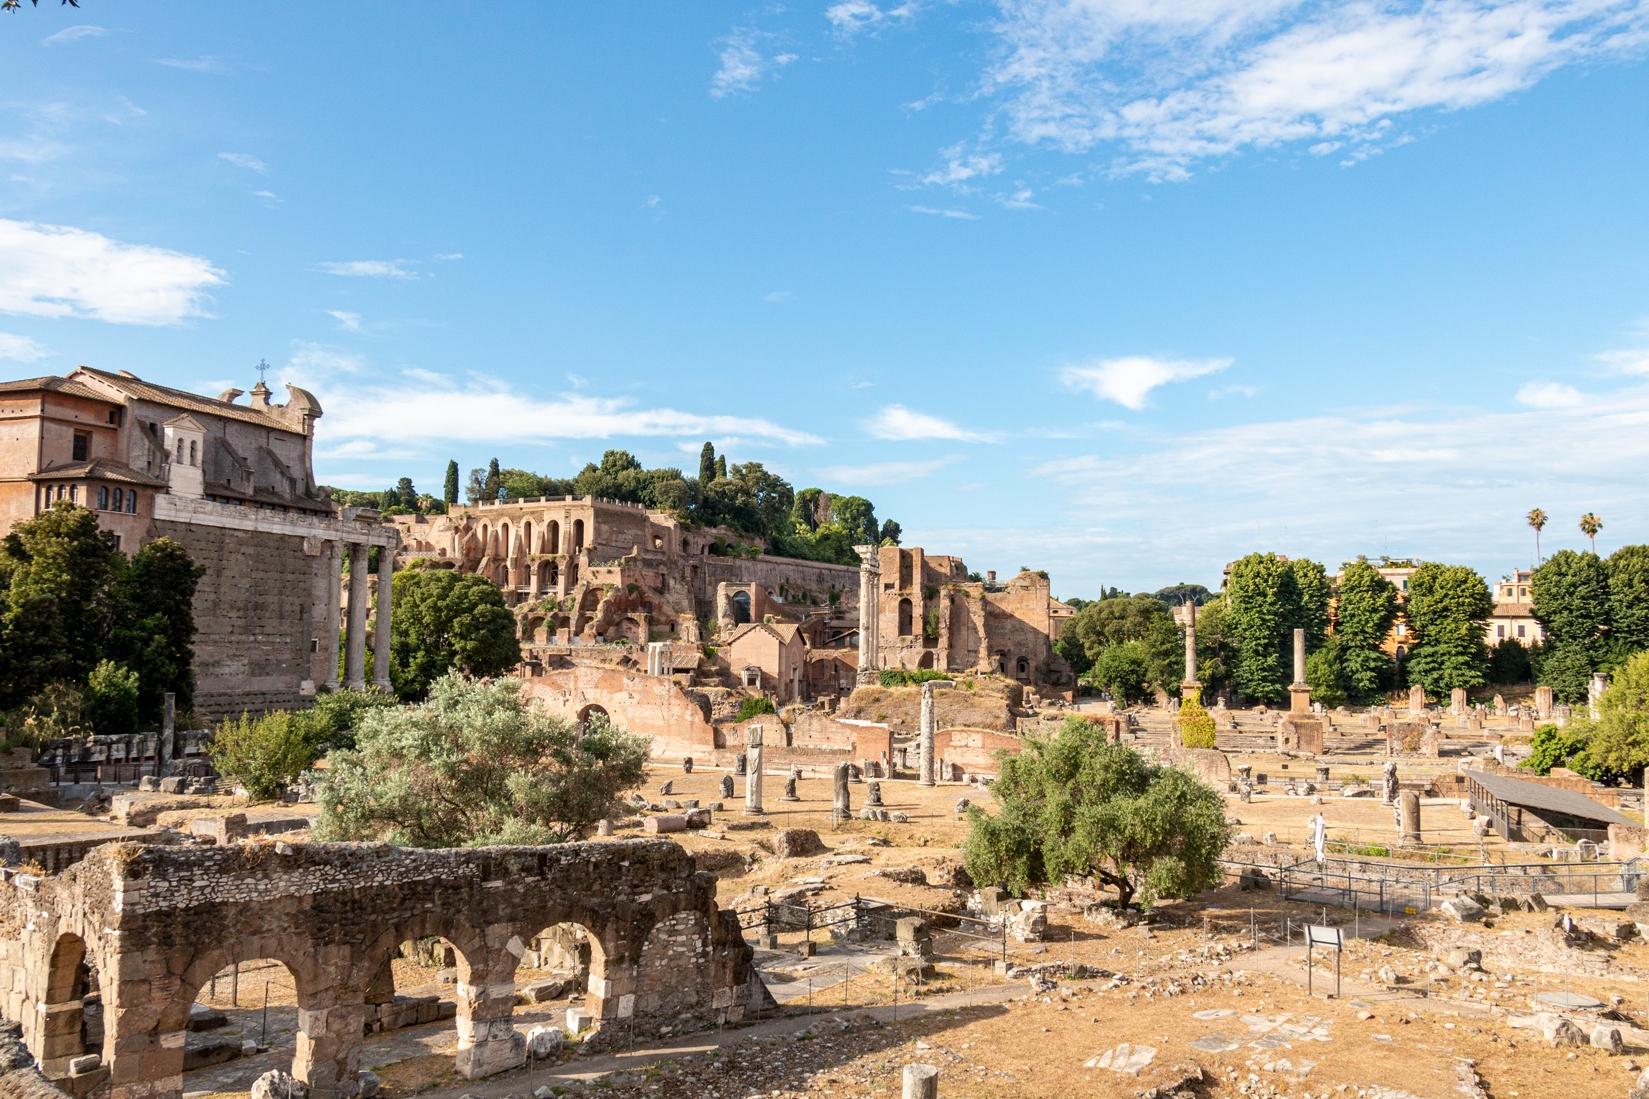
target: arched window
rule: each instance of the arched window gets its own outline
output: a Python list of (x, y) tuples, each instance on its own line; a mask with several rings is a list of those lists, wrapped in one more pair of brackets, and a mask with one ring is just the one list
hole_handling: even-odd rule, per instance
[(185, 453), (185, 442), (180, 437), (177, 441), (176, 454), (176, 460), (178, 464), (183, 464)]
[(510, 538), (510, 529), (507, 523), (500, 526), (500, 556), (507, 558), (512, 555), (512, 550)]
[(912, 603), (909, 598), (904, 598), (899, 601), (898, 614), (898, 636), (911, 636), (913, 623)]
[(732, 599), (733, 615), (735, 624), (744, 624), (752, 621), (751, 610), (751, 599), (748, 591), (738, 591), (733, 594)]
[(530, 554), (535, 552), (532, 542), (533, 529), (530, 521), (526, 521), (523, 525), (522, 529), (523, 533), (523, 553)]
[(189, 464), (192, 466), (198, 465), (198, 457), (197, 444), (194, 440), (189, 443)]
[(558, 554), (563, 552), (560, 540), (560, 529), (558, 521), (551, 521), (548, 528), (547, 553)]
[(98, 510), (108, 510), (108, 504), (109, 490), (107, 486), (100, 486), (98, 490), (97, 505)]
[(583, 519), (574, 520), (573, 529), (573, 543), (571, 552), (576, 553), (580, 552), (584, 547), (585, 539), (585, 528)]
[(69, 498), (71, 502), (77, 502), (78, 496), (78, 485), (69, 485)]
[(135, 489), (127, 491), (127, 512), (133, 514), (137, 513), (138, 495)]
[(118, 512), (124, 511), (126, 494), (124, 490), (116, 488), (113, 495), (114, 503), (113, 510)]

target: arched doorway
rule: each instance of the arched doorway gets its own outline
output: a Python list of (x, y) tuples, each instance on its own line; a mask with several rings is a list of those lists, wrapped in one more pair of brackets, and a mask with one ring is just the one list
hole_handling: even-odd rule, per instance
[(49, 965), (44, 999), (30, 1022), (37, 1026), (39, 1059), (42, 1071), (53, 1078), (68, 1075), (70, 1062), (89, 1053), (102, 1054), (104, 1047), (104, 1018), (100, 987), (94, 969), (88, 962), (85, 942), (78, 934), (64, 933), (54, 945)]
[(749, 592), (740, 590), (734, 593), (731, 599), (734, 623), (739, 624), (752, 622), (751, 597)]
[(589, 704), (580, 709), (577, 714), (576, 723), (581, 731), (590, 723), (591, 719), (597, 716), (604, 722), (610, 722), (610, 716), (605, 708), (597, 704)]
[[(169, 1045), (165, 1032), (181, 1023), (183, 1087), (185, 1091), (247, 1091), (258, 1077), (276, 1066), (307, 1082), (337, 1074), (333, 1065), (314, 1063), (308, 1054), (318, 1036), (308, 989), (302, 988), (295, 972), (287, 963), (272, 957), (236, 958), (233, 947), (211, 952), (186, 974), (178, 999), (189, 998), (182, 1011), (172, 1010), (162, 1024), (162, 1047)], [(256, 1051), (249, 1055), (242, 1050), (245, 1042), (255, 1043)], [(191, 988), (190, 976), (200, 982)]]
[(560, 543), (560, 530), (559, 521), (553, 521), (549, 522), (546, 552), (553, 554), (559, 554), (564, 551)]
[(917, 665), (919, 669), (932, 669), (934, 666), (934, 654), (930, 651), (924, 651), (921, 656)]
[(908, 598), (903, 598), (899, 601), (898, 610), (898, 635), (902, 637), (911, 636), (913, 625), (913, 612), (912, 601)]
[(572, 537), (573, 541), (571, 552), (575, 554), (579, 553), (584, 547), (585, 537), (585, 527), (583, 519), (576, 519), (573, 524), (573, 528)]

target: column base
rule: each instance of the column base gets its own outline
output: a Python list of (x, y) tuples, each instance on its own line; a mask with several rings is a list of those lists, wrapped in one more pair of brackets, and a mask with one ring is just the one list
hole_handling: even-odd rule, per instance
[(361, 691), (365, 689), (366, 685), (365, 678), (348, 680), (347, 689), (354, 691)]
[(1298, 683), (1290, 686), (1291, 706), (1291, 713), (1307, 714), (1311, 713), (1310, 696), (1310, 686)]
[(1182, 701), (1188, 701), (1194, 699), (1200, 702), (1201, 683), (1193, 679), (1182, 681), (1181, 690), (1180, 692)]
[(393, 690), (391, 682), (388, 678), (382, 678), (373, 680), (373, 686), (381, 689), (387, 693)]

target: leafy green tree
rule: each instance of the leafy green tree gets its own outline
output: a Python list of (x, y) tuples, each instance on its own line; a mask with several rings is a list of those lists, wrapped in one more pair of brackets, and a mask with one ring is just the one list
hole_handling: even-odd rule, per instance
[(94, 511), (60, 499), (47, 511), (16, 524), (0, 543), (0, 580), (4, 633), (0, 664), (0, 705), (16, 704), (54, 680), (81, 683), (103, 657), (106, 633), (116, 613), (111, 588), (125, 562), (109, 534), (100, 531)]
[(1567, 767), (1577, 769), (1571, 765), (1587, 746), (1585, 734), (1574, 725), (1562, 730), (1554, 724), (1545, 724), (1536, 729), (1531, 740), (1531, 755), (1520, 763), (1518, 767), (1548, 776), (1554, 767)]
[(830, 498), (820, 488), (810, 487), (796, 492), (791, 514), (791, 521), (800, 529), (804, 528), (810, 534), (816, 531), (818, 527), (829, 519), (829, 506)]
[(320, 695), (308, 713), (313, 721), (310, 731), (314, 747), (321, 752), (339, 749), (352, 749), (355, 745), (355, 731), (366, 714), (373, 709), (392, 707), (399, 703), (394, 695), (375, 686), (361, 690), (341, 689)]
[(1082, 679), (1087, 685), (1109, 692), (1115, 700), (1125, 705), (1137, 705), (1150, 698), (1152, 681), (1152, 667), (1146, 647), (1141, 641), (1129, 641), (1108, 646), (1102, 650)]
[(879, 544), (899, 546), (902, 535), (902, 525), (893, 520), (887, 519), (882, 522), (879, 540)]
[(497, 457), (490, 459), (483, 485), (482, 499), (488, 503), (498, 499), (499, 490), (503, 487), (502, 474)]
[(117, 611), (108, 650), (114, 658), (135, 673), (140, 684), (139, 713), (141, 721), (156, 722), (161, 718), (166, 692), (175, 694), (178, 711), (192, 707), (194, 697), (193, 642), (196, 632), (192, 600), (206, 568), (196, 565), (182, 545), (168, 536), (146, 542), (127, 563), (113, 588)]
[(1182, 745), (1187, 748), (1212, 749), (1216, 747), (1217, 731), (1214, 719), (1202, 705), (1198, 697), (1184, 699), (1174, 722), (1179, 728)]
[(1425, 562), (1410, 578), (1406, 615), (1408, 620), (1410, 644), (1407, 669), (1410, 682), (1420, 685), (1431, 697), (1447, 697), (1454, 688), (1470, 689), (1486, 683), (1487, 661), (1484, 629), (1495, 608), (1487, 583), (1479, 574), (1467, 566)]
[[(1599, 719), (1576, 722), (1576, 731), (1587, 740), (1582, 758), (1592, 771), (1587, 777), (1610, 775), (1630, 776), (1635, 784), (1640, 784), (1645, 767), (1649, 762), (1649, 650), (1633, 656), (1614, 672), (1598, 704)], [(1579, 771), (1587, 773), (1586, 769), (1575, 767)]]
[(137, 674), (105, 658), (91, 671), (83, 697), (83, 713), (85, 722), (98, 735), (128, 735), (138, 731), (139, 709), (139, 682)]
[(1537, 680), (1540, 684), (1551, 687), (1557, 700), (1574, 705), (1586, 702), (1589, 695), (1589, 686), (1594, 667), (1593, 660), (1583, 647), (1550, 643), (1540, 659)]
[(714, 448), (711, 442), (706, 441), (701, 449), (698, 481), (702, 489), (716, 479), (718, 472)]
[(1530, 680), (1532, 671), (1531, 655), (1529, 649), (1517, 638), (1501, 638), (1489, 653), (1488, 681), (1493, 684), (1519, 684)]
[(1200, 606), (1211, 601), (1216, 596), (1202, 585), (1182, 582), (1159, 589), (1152, 596), (1171, 608), (1191, 602)]
[(1226, 636), (1229, 606), (1225, 599), (1217, 597), (1199, 610), (1196, 625), (1197, 677), (1202, 686), (1203, 697), (1211, 698), (1230, 685), (1233, 660)]
[(1604, 663), (1608, 653), (1611, 605), (1608, 567), (1595, 554), (1561, 550), (1533, 571), (1531, 590), (1534, 614), (1545, 630), (1547, 651), (1540, 663), (1539, 683), (1552, 687), (1558, 699), (1572, 704), (1586, 700), (1590, 674)]
[(1128, 746), (1108, 744), (1099, 725), (1070, 717), (1055, 738), (1028, 740), (1023, 753), (1002, 758), (1001, 775), (992, 790), (997, 813), (989, 816), (976, 806), (969, 809), (970, 832), (963, 849), (969, 875), (979, 884), (999, 884), (1019, 896), (1041, 885), (1089, 875), (1118, 891), (1120, 905), (1129, 906), (1137, 893), (1147, 904), (1164, 897), (1189, 897), (1218, 883), (1221, 874), (1217, 861), (1230, 838), (1221, 795), (1179, 768), (1153, 766)]
[(455, 504), (458, 500), (460, 488), (458, 463), (454, 460), (449, 460), (445, 476), (443, 488), (443, 500), (449, 506)]
[(1620, 547), (1607, 561), (1609, 597), (1609, 638), (1615, 661), (1620, 661), (1635, 653), (1649, 649), (1649, 545), (1638, 544)]
[(473, 506), (486, 498), (486, 470), (479, 468), (475, 468), (470, 471), (465, 489), (466, 502)]
[(397, 480), (396, 491), (403, 506), (412, 507), (416, 505), (418, 494), (410, 477), (403, 476)]
[(1286, 625), (1289, 656), (1290, 676), (1292, 676), (1292, 629), (1303, 628), (1306, 632), (1308, 654), (1316, 650), (1326, 638), (1329, 624), (1329, 607), (1333, 589), (1323, 565), (1312, 560), (1300, 558), (1291, 560), (1289, 566), (1294, 575), (1297, 602)]
[(545, 844), (569, 841), (612, 812), (619, 793), (643, 780), (649, 740), (617, 730), (596, 714), (581, 729), (521, 698), (519, 681), (507, 679), (484, 683), (447, 675), (432, 684), (426, 703), (369, 711), (356, 730), (357, 749), (333, 753), (317, 791), (317, 839), (353, 841), (379, 840), (402, 846), (431, 848), (509, 844)]
[(1395, 669), (1392, 659), (1381, 648), (1389, 634), (1398, 612), (1397, 589), (1363, 558), (1345, 566), (1339, 581), (1335, 620), (1336, 653), (1331, 659), (1338, 669), (1344, 695), (1355, 704), (1366, 705), (1378, 700), (1392, 685)]
[(1337, 634), (1329, 637), (1321, 648), (1307, 657), (1306, 680), (1311, 689), (1311, 699), (1329, 707), (1341, 706), (1350, 700), (1349, 676), (1345, 656), (1348, 646), (1344, 639)]
[(521, 659), (515, 621), (497, 587), (481, 576), (427, 568), (399, 571), (393, 578), (393, 613), (391, 619), (391, 680), (397, 695), (403, 699), (421, 697), (435, 680), (453, 670), (479, 677), (500, 675), (518, 665)]
[(1224, 626), (1234, 660), (1230, 681), (1242, 696), (1261, 702), (1276, 702), (1285, 698), (1292, 675), (1292, 628), (1302, 617), (1297, 573), (1290, 563), (1270, 553), (1253, 553), (1233, 563), (1227, 588), (1229, 605)]
[(228, 720), (219, 724), (207, 746), (207, 752), (217, 770), (237, 780), (255, 801), (268, 800), (312, 765), (316, 757), (312, 719), (306, 714), (296, 714), (277, 710), (255, 718), (245, 714), (238, 720)]
[(396, 487), (391, 487), (382, 493), (383, 506), (385, 510), (394, 509), (398, 509), (402, 507), (402, 499), (399, 491)]

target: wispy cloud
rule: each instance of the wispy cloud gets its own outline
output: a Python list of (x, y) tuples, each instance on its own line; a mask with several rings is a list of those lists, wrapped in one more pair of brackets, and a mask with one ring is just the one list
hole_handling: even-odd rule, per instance
[(832, 484), (873, 487), (900, 484), (929, 477), (946, 467), (964, 459), (959, 454), (923, 461), (894, 461), (856, 465), (835, 465), (814, 470), (822, 480)]
[(1232, 359), (1188, 360), (1168, 360), (1145, 356), (1130, 356), (1119, 358), (1098, 360), (1088, 364), (1066, 367), (1061, 374), (1061, 381), (1069, 388), (1091, 391), (1097, 397), (1113, 401), (1135, 411), (1144, 408), (1151, 390), (1166, 384), (1207, 375), (1224, 369), (1232, 363)]
[(976, 442), (993, 441), (993, 436), (968, 431), (948, 420), (911, 410), (900, 404), (893, 404), (885, 407), (864, 423), (865, 430), (873, 437), (890, 440), (928, 440), (939, 439)]
[(920, 177), (920, 183), (932, 185), (958, 186), (1002, 171), (1003, 165), (1001, 154), (995, 153), (982, 153), (967, 150), (962, 144), (941, 151), (941, 155), (946, 158), (944, 164)]
[(1209, 399), (1220, 400), (1228, 397), (1239, 396), (1245, 398), (1251, 398), (1257, 395), (1259, 391), (1258, 387), (1250, 385), (1235, 384), (1216, 388), (1209, 392)]
[(361, 321), (361, 314), (354, 312), (335, 310), (329, 310), (328, 313), (338, 321), (346, 330), (357, 333), (362, 332)]
[(721, 40), (718, 55), (720, 64), (711, 81), (710, 95), (715, 98), (722, 98), (735, 93), (753, 91), (770, 72), (794, 62), (798, 55), (784, 52), (769, 54), (764, 49), (773, 38), (769, 34), (744, 28), (735, 28), (726, 38)]
[(700, 414), (668, 408), (642, 408), (629, 398), (607, 398), (568, 392), (546, 399), (525, 395), (515, 380), (476, 376), (465, 386), (432, 382), (424, 386), (350, 387), (348, 398), (327, 404), (329, 366), (321, 363), (304, 369), (304, 376), (314, 380), (328, 410), (325, 429), (336, 439), (390, 440), (408, 444), (443, 442), (544, 442), (557, 439), (596, 439), (653, 436), (697, 438), (734, 435), (793, 446), (820, 445), (823, 440), (807, 432), (744, 415)]
[(1649, 349), (1641, 349), (1618, 350), (1601, 353), (1594, 358), (1607, 365), (1615, 372), (1637, 375), (1649, 375)]
[(100, 37), (107, 34), (106, 29), (98, 26), (88, 25), (77, 25), (63, 29), (41, 40), (46, 45), (67, 44), (91, 37)]
[(20, 362), (32, 362), (44, 357), (49, 353), (47, 348), (30, 338), (0, 332), (0, 359), (7, 359)]
[(1082, 152), (1103, 144), (1118, 146), (1118, 170), (1143, 170), (1158, 178), (1183, 178), (1194, 161), (1243, 149), (1304, 142), (1322, 156), (1347, 147), (1351, 163), (1401, 137), (1394, 120), (1418, 111), (1462, 109), (1497, 100), (1528, 86), (1561, 66), (1641, 50), (1649, 23), (1649, 7), (1639, 0), (1374, 0), (1334, 5), (1301, 5), (1295, 0), (1215, 0), (1151, 4), (1114, 0), (1003, 0), (995, 27), (1005, 54), (984, 76), (983, 91), (1003, 96), (1010, 135), (1022, 142)]
[(269, 166), (260, 159), (250, 154), (229, 152), (222, 152), (218, 154), (218, 158), (238, 167), (251, 170), (266, 175)]
[(196, 58), (170, 58), (154, 59), (154, 63), (164, 66), (194, 72), (217, 75), (232, 75), (236, 69), (230, 64), (217, 56), (203, 56)]
[(366, 364), (359, 356), (320, 344), (304, 341), (295, 341), (288, 368), (306, 378), (327, 378), (338, 373), (358, 374)]
[(763, 296), (763, 300), (770, 303), (776, 303), (788, 301), (793, 297), (793, 292), (789, 290), (779, 290), (770, 292)]
[(175, 324), (191, 316), (202, 316), (208, 289), (226, 283), (225, 273), (204, 258), (150, 246), (122, 243), (88, 230), (0, 219), (0, 312), (47, 317), (83, 317), (115, 323), (149, 325)]
[(434, 260), (445, 262), (455, 261), (464, 259), (464, 255), (458, 251), (453, 253), (449, 253), (435, 254)]
[(376, 277), (402, 279), (415, 279), (419, 277), (418, 273), (407, 268), (408, 261), (400, 259), (387, 260), (330, 261), (317, 264), (318, 269), (331, 274), (350, 277)]
[(913, 0), (894, 6), (883, 7), (868, 0), (842, 0), (826, 9), (825, 17), (837, 31), (849, 37), (865, 32), (875, 32), (886, 26), (905, 23), (914, 18), (920, 6)]
[(948, 208), (937, 208), (920, 205), (911, 205), (906, 208), (914, 213), (963, 220), (978, 220), (979, 216), (960, 209)]
[(268, 190), (259, 190), (250, 193), (255, 197), (263, 199), (268, 203), (279, 204), (285, 202), (276, 194)]
[(1516, 396), (1517, 401), (1526, 406), (1539, 409), (1559, 409), (1579, 407), (1587, 402), (1587, 398), (1578, 390), (1567, 384), (1545, 381), (1531, 381), (1520, 388)]

